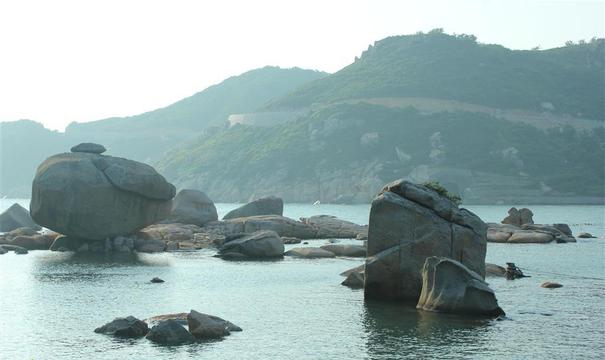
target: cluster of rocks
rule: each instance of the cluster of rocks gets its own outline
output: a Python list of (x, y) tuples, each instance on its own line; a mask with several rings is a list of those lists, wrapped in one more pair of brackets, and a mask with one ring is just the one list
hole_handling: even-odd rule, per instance
[(513, 207), (508, 211), (509, 215), (499, 224), (495, 223), (488, 223), (487, 238), (487, 242), (508, 243), (549, 243), (554, 241), (558, 243), (562, 243), (577, 242), (571, 230), (567, 224), (554, 224), (550, 225), (534, 224), (533, 217), (533, 213), (528, 208), (523, 208), (519, 210)]
[(51, 245), (59, 234), (52, 232), (42, 232), (35, 229), (37, 228), (23, 227), (19, 227), (0, 236), (0, 254), (4, 254), (10, 251), (13, 251), (17, 254), (27, 254), (29, 250), (48, 250)]
[(110, 322), (94, 330), (94, 332), (122, 338), (138, 338), (145, 337), (152, 342), (164, 345), (177, 345), (195, 342), (204, 340), (221, 338), (228, 335), (232, 332), (243, 331), (240, 327), (230, 322), (218, 317), (191, 310), (189, 313), (181, 313), (156, 316), (143, 321), (131, 316), (123, 318), (117, 318)]

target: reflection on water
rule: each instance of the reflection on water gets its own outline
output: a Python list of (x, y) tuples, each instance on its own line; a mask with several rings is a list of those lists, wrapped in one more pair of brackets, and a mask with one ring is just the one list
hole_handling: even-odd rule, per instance
[(437, 355), (444, 356), (455, 355), (450, 353), (452, 344), (456, 344), (458, 356), (462, 356), (461, 349), (471, 350), (483, 346), (486, 341), (484, 335), (496, 320), (472, 318), (416, 310), (413, 306), (386, 302), (366, 301), (363, 310), (363, 323), (366, 334), (368, 355), (373, 359), (392, 359), (394, 354), (404, 358), (416, 358), (426, 350), (430, 349), (431, 357)]

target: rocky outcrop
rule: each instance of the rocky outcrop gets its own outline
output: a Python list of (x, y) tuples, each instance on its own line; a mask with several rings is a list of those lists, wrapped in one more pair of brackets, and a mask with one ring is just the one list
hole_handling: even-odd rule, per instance
[(17, 203), (15, 203), (6, 210), (0, 215), (0, 232), (9, 232), (16, 229), (23, 227), (31, 228), (35, 230), (39, 230), (42, 228), (34, 222), (29, 213), (29, 211)]
[(150, 330), (146, 337), (149, 340), (156, 343), (164, 345), (177, 345), (194, 342), (195, 340), (194, 336), (188, 331), (177, 321), (169, 319), (169, 320), (160, 321), (154, 326)]
[(289, 256), (303, 258), (331, 258), (335, 257), (335, 254), (329, 251), (320, 248), (308, 247), (301, 247), (299, 248), (293, 248), (289, 250), (284, 253), (285, 256)]
[(261, 230), (248, 235), (245, 234), (240, 237), (230, 240), (224, 244), (220, 249), (220, 254), (228, 258), (244, 258), (257, 259), (282, 257), (284, 253), (284, 246), (279, 236), (276, 232), (269, 230)]
[(534, 224), (533, 219), (533, 212), (526, 208), (517, 209), (513, 207), (508, 210), (508, 216), (504, 218), (501, 222), (504, 224), (509, 224), (517, 226), (521, 226), (525, 224)]
[(324, 245), (319, 248), (331, 252), (337, 256), (348, 257), (366, 257), (366, 248), (360, 245), (340, 244), (330, 244), (328, 245)]
[(53, 234), (35, 234), (37, 235), (25, 236), (18, 236), (12, 239), (11, 244), (19, 246), (29, 250), (48, 250), (55, 239), (56, 236)]
[(229, 212), (223, 217), (223, 220), (262, 215), (283, 215), (283, 202), (281, 198), (270, 196), (271, 197), (266, 197), (255, 200)]
[(78, 153), (76, 152), (84, 153), (101, 154), (105, 152), (106, 148), (102, 145), (94, 143), (81, 143), (71, 148), (71, 152)]
[(128, 338), (137, 338), (145, 336), (149, 331), (148, 324), (132, 316), (129, 316), (125, 318), (117, 318), (110, 322), (94, 330), (95, 333), (99, 333), (108, 335), (112, 335), (117, 337)]
[(428, 257), (422, 269), (422, 291), (417, 305), (418, 309), (430, 311), (495, 317), (505, 315), (498, 304), (494, 293), (480, 275), (469, 269), (460, 262), (444, 257)]
[(36, 223), (63, 234), (76, 238), (100, 240), (133, 233), (146, 226), (166, 218), (170, 213), (175, 190), (174, 186), (168, 182), (149, 165), (126, 159), (90, 153), (75, 152), (55, 155), (45, 160), (38, 168), (32, 186), (32, 197), (30, 205), (31, 216)]
[(553, 241), (560, 243), (577, 242), (574, 237), (563, 232), (553, 225), (531, 224), (526, 224), (519, 227), (509, 224), (504, 224), (488, 223), (487, 238), (487, 242), (510, 243), (549, 243)]
[(481, 277), (485, 276), (486, 226), (481, 219), (468, 210), (459, 208), (453, 202), (427, 187), (399, 180), (385, 186), (372, 203), (369, 221), (367, 257), (365, 268), (365, 297), (376, 299), (393, 299), (416, 302), (420, 295), (422, 284), (421, 270), (427, 257), (436, 256), (447, 257), (459, 261)]
[(275, 231), (281, 237), (293, 237), (301, 239), (313, 239), (317, 238), (317, 233), (315, 229), (308, 225), (298, 221), (285, 217), (277, 215), (263, 215), (257, 216), (246, 217), (208, 223), (205, 227), (206, 231), (212, 232), (225, 235), (231, 235), (243, 233), (252, 233), (261, 230), (268, 230)]
[(215, 316), (200, 313), (194, 310), (191, 310), (187, 317), (188, 328), (190, 333), (197, 338), (204, 339), (211, 339), (220, 338), (229, 335), (231, 331), (242, 331), (241, 328), (225, 320)]
[(211, 199), (204, 193), (198, 190), (184, 189), (179, 192), (174, 199), (171, 213), (167, 220), (162, 221), (165, 223), (174, 223), (191, 224), (199, 226), (203, 226), (209, 222), (218, 220), (218, 216), (216, 208)]

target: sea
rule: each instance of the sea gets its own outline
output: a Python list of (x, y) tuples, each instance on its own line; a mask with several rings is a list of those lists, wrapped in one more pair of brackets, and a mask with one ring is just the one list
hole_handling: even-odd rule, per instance
[[(337, 359), (604, 359), (605, 353), (605, 206), (542, 206), (532, 205), (535, 223), (568, 223), (574, 233), (588, 232), (598, 237), (565, 244), (488, 244), (486, 261), (502, 265), (514, 261), (529, 277), (511, 281), (500, 278), (487, 278), (507, 316), (502, 319), (479, 319), (419, 311), (410, 306), (391, 302), (364, 301), (363, 290), (352, 290), (340, 284), (344, 279), (339, 273), (364, 263), (362, 259), (346, 258), (308, 260), (291, 258), (275, 261), (225, 261), (215, 257), (213, 250), (139, 255), (125, 259), (112, 256), (87, 256), (46, 251), (32, 251), (26, 255), (5, 254), (0, 256), (0, 359)], [(142, 319), (162, 314), (187, 312), (191, 309), (222, 317), (244, 328), (220, 340), (177, 346), (159, 346), (145, 339), (125, 340), (94, 333), (94, 329), (117, 317), (132, 316)], [(284, 215), (292, 218), (329, 214), (361, 224), (367, 224), (370, 205), (285, 204)], [(488, 206), (465, 206), (487, 222), (499, 222), (507, 213), (508, 205)], [(1, 199), (0, 213), (17, 201), (27, 208), (28, 199)], [(220, 216), (240, 204), (216, 204)], [(563, 288), (546, 289), (539, 286), (546, 281), (560, 282)], [(328, 243), (328, 239), (310, 240), (308, 246), (319, 246)], [(162, 284), (149, 283), (154, 276), (164, 279)]]

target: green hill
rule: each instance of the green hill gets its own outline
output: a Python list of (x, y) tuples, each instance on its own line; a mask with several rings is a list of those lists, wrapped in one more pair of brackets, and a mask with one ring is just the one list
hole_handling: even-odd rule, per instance
[(196, 138), (171, 152), (156, 164), (177, 186), (202, 189), (218, 201), (242, 201), (265, 195), (278, 195), (291, 202), (368, 202), (385, 182), (404, 177), (418, 182), (437, 180), (471, 203), (572, 203), (603, 202), (605, 198), (605, 141), (604, 120), (605, 88), (603, 84), (605, 39), (549, 50), (515, 51), (496, 45), (479, 44), (472, 35), (453, 36), (434, 31), (428, 34), (390, 37), (377, 42), (352, 64), (333, 74), (308, 83), (263, 108), (259, 111), (283, 111), (307, 109), (307, 116), (270, 127), (240, 125)]
[(445, 34), (437, 30), (426, 34), (388, 37), (369, 47), (355, 62), (334, 74), (307, 84), (290, 94), (271, 103), (270, 108), (296, 108), (351, 99), (385, 97), (417, 97), (454, 100), (501, 109), (523, 109), (541, 112), (547, 110), (557, 114), (563, 114), (596, 120), (605, 120), (605, 88), (604, 84), (605, 64), (605, 39), (596, 39), (591, 42), (547, 50), (511, 50), (498, 45), (478, 44), (474, 36), (464, 35), (457, 36)]

